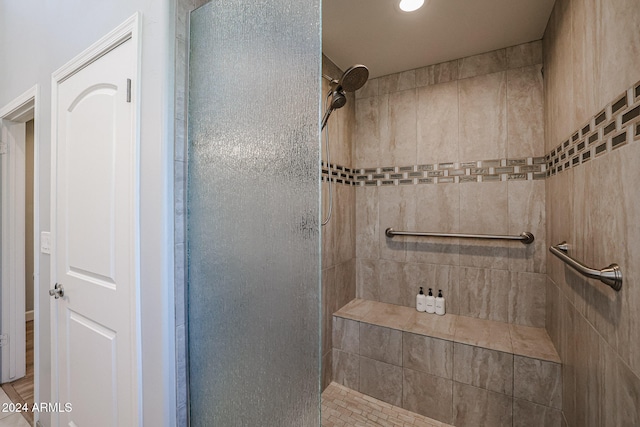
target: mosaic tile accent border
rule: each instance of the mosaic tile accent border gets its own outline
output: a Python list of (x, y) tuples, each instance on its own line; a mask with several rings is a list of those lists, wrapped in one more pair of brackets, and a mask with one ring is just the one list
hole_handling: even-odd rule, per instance
[[(592, 159), (603, 156), (612, 151), (636, 141), (640, 141), (640, 80), (617, 97), (580, 127), (565, 140), (544, 157), (531, 157), (527, 158), (483, 160), (471, 162), (455, 162), (417, 165), (376, 167), (360, 169), (331, 164), (331, 180), (335, 183), (354, 186), (384, 186), (455, 183), (505, 181), (520, 180), (537, 180), (556, 175), (570, 168), (578, 167)], [(326, 183), (329, 179), (329, 169), (326, 163), (322, 161), (322, 181)]]
[[(455, 162), (400, 166), (390, 166), (360, 169), (352, 169), (337, 165), (332, 165), (332, 182), (358, 186), (380, 186), (449, 183), (486, 182), (521, 180), (534, 180), (545, 179), (547, 175), (545, 157), (528, 157), (530, 158), (485, 160), (470, 162)], [(328, 170), (323, 161), (323, 182), (328, 181)]]
[(321, 162), (322, 172), (322, 182), (329, 182), (329, 169), (331, 169), (331, 181), (335, 183), (347, 185), (357, 185), (355, 178), (354, 172), (351, 168), (340, 165), (334, 164), (330, 165), (323, 161)]
[(553, 176), (571, 168), (577, 167), (597, 157), (603, 156), (610, 152), (640, 139), (640, 82), (639, 81), (613, 100), (603, 109), (593, 116), (567, 139), (545, 156), (545, 160), (547, 168), (546, 176)]

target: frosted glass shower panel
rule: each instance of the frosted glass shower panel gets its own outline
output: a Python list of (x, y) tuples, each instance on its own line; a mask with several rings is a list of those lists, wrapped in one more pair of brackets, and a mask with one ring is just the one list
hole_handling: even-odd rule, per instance
[(252, 0), (213, 1), (191, 13), (189, 96), (188, 211), (188, 278), (190, 419), (193, 426), (320, 426), (320, 358), (319, 171), (320, 13), (318, 0), (256, 2)]

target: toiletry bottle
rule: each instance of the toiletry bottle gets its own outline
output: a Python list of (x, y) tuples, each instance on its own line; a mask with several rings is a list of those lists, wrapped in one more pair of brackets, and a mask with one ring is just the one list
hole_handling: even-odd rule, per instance
[(435, 299), (432, 293), (432, 289), (430, 287), (429, 290), (427, 297), (426, 295), (426, 312), (429, 313), (434, 313), (435, 311)]
[(445, 313), (445, 300), (442, 294), (442, 290), (439, 290), (438, 296), (435, 300), (435, 313), (439, 315), (444, 315)]
[(426, 297), (423, 292), (423, 287), (420, 287), (419, 293), (416, 297), (416, 307), (417, 311), (422, 312), (426, 311)]

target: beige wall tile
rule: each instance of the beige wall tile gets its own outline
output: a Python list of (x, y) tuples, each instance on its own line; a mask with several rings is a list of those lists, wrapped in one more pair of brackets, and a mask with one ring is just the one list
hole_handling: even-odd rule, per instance
[(380, 292), (379, 301), (387, 303), (401, 305), (410, 307), (418, 291), (414, 286), (412, 287), (406, 275), (405, 268), (407, 264), (400, 262), (380, 259), (378, 262), (379, 274), (379, 282)]
[(601, 359), (603, 376), (602, 385), (602, 393), (603, 401), (601, 405), (602, 411), (602, 415), (601, 425), (622, 426), (631, 426), (640, 425), (640, 405), (638, 404), (640, 393), (640, 380), (620, 359), (609, 345), (601, 341)]
[(328, 350), (322, 357), (321, 373), (322, 377), (322, 391), (331, 383), (333, 370), (332, 350)]
[(364, 320), (367, 314), (373, 309), (374, 305), (373, 301), (362, 299), (355, 299), (339, 310), (335, 313), (335, 317), (341, 317), (353, 320)]
[(358, 258), (373, 259), (378, 259), (380, 255), (379, 250), (379, 234), (380, 236), (379, 222), (378, 187), (359, 187), (355, 189), (356, 197), (356, 255)]
[(424, 267), (422, 264), (410, 263), (403, 263), (401, 277), (403, 283), (397, 282), (394, 285), (399, 288), (401, 294), (400, 303), (398, 304), (414, 308), (416, 307), (416, 297), (421, 286), (425, 294), (427, 294), (427, 288), (425, 288)]
[(507, 65), (509, 69), (519, 68), (542, 63), (542, 40), (530, 42), (506, 48)]
[(459, 157), (464, 161), (471, 161), (506, 157), (507, 124), (506, 97), (507, 92), (506, 77), (506, 72), (499, 72), (459, 81)]
[(451, 81), (458, 80), (458, 60), (442, 63), (416, 69), (416, 87), (420, 87), (435, 84), (445, 83)]
[(540, 156), (544, 154), (544, 128), (543, 105), (543, 80), (541, 71), (542, 65), (538, 64), (507, 71), (507, 152), (509, 158), (530, 157)]
[(335, 280), (336, 280), (335, 271), (335, 266), (322, 270), (322, 351), (323, 355), (332, 348), (332, 331), (333, 313), (336, 309)]
[[(587, 230), (588, 243), (592, 249), (592, 258), (585, 261), (595, 268), (602, 268), (614, 262), (619, 263), (628, 283), (634, 283), (636, 277), (640, 277), (640, 246), (637, 241), (640, 231), (635, 225), (635, 218), (640, 218), (640, 208), (638, 204), (637, 186), (632, 182), (640, 176), (637, 165), (640, 154), (640, 146), (633, 146), (624, 147), (624, 151), (618, 150), (594, 161), (588, 183), (588, 191), (595, 191), (588, 211), (590, 226)], [(638, 325), (638, 314), (632, 309), (640, 307), (640, 293), (632, 287), (626, 288), (628, 292), (616, 292), (596, 280), (588, 280), (583, 289), (586, 306), (586, 317), (600, 334), (618, 353), (627, 362), (640, 373), (640, 355), (631, 351), (631, 345), (636, 349), (640, 348), (633, 336), (633, 324)]]
[(458, 267), (446, 265), (418, 263), (406, 263), (404, 270), (404, 277), (409, 285), (409, 293), (412, 300), (407, 304), (403, 304), (411, 307), (415, 307), (415, 297), (419, 290), (420, 286), (424, 288), (424, 293), (427, 294), (429, 288), (433, 289), (433, 295), (437, 296), (438, 290), (442, 290), (446, 305), (445, 308), (447, 313), (455, 314), (459, 314), (459, 305), (458, 288), (459, 276)]
[(398, 91), (402, 91), (411, 89), (415, 89), (416, 85), (416, 70), (410, 70), (399, 73), (398, 78)]
[[(375, 167), (380, 165), (380, 144), (382, 127), (387, 125), (387, 114), (388, 98), (383, 98), (376, 96), (356, 100), (356, 105), (355, 114), (356, 118), (355, 129), (355, 164), (360, 168)], [(389, 132), (382, 132), (386, 135)]]
[(402, 368), (398, 366), (388, 364), (363, 357), (359, 357), (360, 370), (359, 387), (358, 391), (376, 398), (396, 406), (402, 406), (402, 392), (403, 386), (402, 381)]
[(575, 361), (565, 361), (575, 366), (575, 388), (573, 392), (575, 405), (575, 420), (577, 425), (588, 427), (602, 426), (601, 413), (604, 408), (602, 391), (603, 383), (603, 367), (599, 336), (590, 324), (581, 316), (576, 316), (577, 321), (575, 327), (575, 335), (580, 339), (581, 350), (575, 353)]
[(545, 324), (546, 288), (546, 276), (542, 274), (517, 272), (510, 272), (510, 279), (509, 304), (509, 323), (534, 327), (543, 328)]
[(406, 257), (407, 239), (403, 237), (390, 239), (385, 234), (386, 228), (392, 227), (398, 230), (413, 230), (415, 225), (415, 190), (415, 186), (411, 186), (389, 187), (381, 187), (378, 189), (379, 203), (379, 213), (380, 223), (379, 228), (380, 258), (398, 261), (406, 261)]
[(480, 323), (475, 318), (460, 316), (456, 319), (455, 332), (455, 341), (461, 343), (509, 353), (513, 352), (510, 335), (509, 325), (505, 323), (487, 320)]
[(572, 47), (571, 51), (573, 66), (573, 90), (574, 103), (572, 107), (574, 115), (574, 123), (584, 123), (602, 107), (599, 103), (600, 88), (598, 84), (599, 77), (599, 59), (600, 42), (597, 32), (601, 15), (601, 0), (582, 0), (573, 2), (571, 6), (571, 29)]
[(404, 330), (411, 333), (419, 334), (451, 341), (455, 339), (456, 322), (457, 316), (446, 314), (441, 316), (433, 314), (429, 314), (415, 311), (410, 317), (409, 320), (404, 326)]
[[(597, 194), (590, 194), (590, 184), (594, 163), (588, 163), (571, 171), (573, 188), (571, 189), (572, 197), (572, 210), (571, 215), (573, 224), (569, 234), (570, 238), (566, 240), (571, 243), (571, 256), (588, 265), (593, 265), (594, 259), (594, 250), (592, 242), (592, 233), (588, 231), (593, 229), (592, 221), (590, 213), (592, 198), (598, 198)], [(571, 288), (570, 298), (577, 310), (584, 316), (586, 312), (586, 293), (590, 292), (590, 285), (587, 278), (565, 267), (564, 278), (570, 290)]]
[(558, 363), (561, 363), (561, 360), (545, 329), (520, 325), (510, 324), (509, 326), (514, 354)]
[(337, 349), (333, 349), (332, 354), (332, 380), (349, 388), (357, 389), (360, 383), (359, 380), (359, 355), (344, 352)]
[(573, 67), (571, 51), (572, 42), (571, 37), (571, 14), (570, 7), (572, 3), (568, 0), (559, 0), (556, 4), (554, 11), (556, 15), (554, 21), (555, 40), (551, 48), (551, 53), (553, 60), (549, 67), (549, 78), (554, 82), (551, 88), (552, 103), (551, 116), (554, 120), (555, 135), (558, 139), (551, 144), (557, 144), (568, 137), (580, 124), (575, 121), (573, 112), (566, 105), (575, 105), (573, 98)]
[(513, 243), (501, 241), (491, 241), (468, 239), (461, 239), (460, 248), (460, 265), (463, 266), (493, 269), (508, 270), (509, 266), (509, 250)]
[(469, 385), (454, 382), (453, 387), (453, 424), (458, 427), (476, 427), (481, 426), (504, 427), (512, 427), (512, 398), (509, 396), (474, 387)]
[(363, 320), (369, 323), (394, 329), (403, 330), (405, 325), (412, 319), (410, 315), (414, 313), (414, 309), (407, 307), (392, 304), (380, 303), (376, 305), (376, 309), (368, 312), (365, 316)]
[(403, 332), (402, 351), (403, 367), (452, 380), (453, 370), (453, 343), (449, 341), (411, 333)]
[(576, 314), (567, 298), (561, 298), (561, 313), (560, 354), (563, 361), (562, 370), (562, 380), (563, 388), (562, 409), (569, 425), (575, 425), (576, 414), (575, 395), (575, 378), (576, 374), (575, 363), (571, 363), (576, 357), (578, 341), (575, 332)]
[(448, 162), (458, 159), (458, 80), (446, 83), (422, 87), (417, 90), (417, 164), (429, 164), (439, 162)]
[(507, 69), (507, 63), (506, 48), (497, 50), (477, 55), (463, 58), (458, 60), (459, 70), (459, 79), (465, 79), (471, 77), (489, 74), (505, 70)]
[(378, 84), (378, 88), (379, 95), (389, 94), (394, 93), (398, 91), (399, 77), (398, 73), (388, 75), (384, 76), (378, 78), (379, 82)]
[(599, 68), (597, 85), (600, 89), (598, 104), (603, 105), (611, 100), (630, 86), (640, 80), (640, 33), (637, 29), (640, 18), (640, 10), (635, 0), (624, 0), (614, 1), (600, 0), (601, 9), (597, 21), (598, 25), (597, 34), (599, 56), (598, 61)]
[(407, 90), (396, 92), (389, 95), (389, 138), (381, 138), (380, 151), (382, 166), (389, 165), (410, 165), (415, 163), (417, 146), (416, 131), (417, 98), (415, 90)]
[[(627, 153), (619, 153), (621, 160), (620, 167), (623, 172), (622, 176), (624, 192), (623, 206), (621, 210), (617, 211), (616, 221), (628, 224), (625, 231), (625, 250), (615, 255), (610, 250), (610, 242), (607, 243), (607, 253), (602, 257), (612, 257), (605, 263), (614, 262), (619, 263), (624, 272), (626, 283), (630, 285), (625, 288), (625, 293), (620, 310), (622, 327), (619, 334), (621, 345), (619, 351), (636, 375), (640, 376), (640, 343), (636, 334), (640, 329), (640, 288), (632, 285), (639, 282), (640, 274), (640, 228), (636, 225), (640, 223), (640, 195), (633, 185), (640, 173), (637, 163), (640, 156), (640, 148), (637, 144), (627, 148)], [(628, 317), (628, 327), (625, 325)], [(622, 256), (622, 260), (616, 260)], [(625, 335), (628, 330), (629, 335)], [(628, 336), (629, 340), (624, 339)]]
[(556, 409), (532, 403), (525, 400), (518, 399), (514, 399), (513, 404), (513, 427), (562, 427), (562, 412)]
[(355, 354), (359, 354), (359, 322), (357, 321), (336, 317), (335, 316), (333, 323), (333, 348), (349, 353)]
[(378, 260), (357, 259), (356, 264), (356, 294), (358, 298), (369, 300), (378, 301), (382, 294), (379, 281), (379, 264)]
[(513, 354), (501, 352), (463, 344), (455, 343), (453, 351), (453, 379), (458, 382), (512, 396), (513, 391)]
[(514, 358), (514, 397), (562, 410), (562, 377), (561, 364), (533, 359), (516, 355)]
[(334, 305), (335, 311), (342, 307), (356, 297), (356, 262), (355, 257), (349, 260), (336, 266), (335, 296), (336, 300)]
[(485, 234), (508, 234), (509, 230), (508, 201), (508, 191), (507, 182), (492, 182), (488, 183), (471, 183), (460, 186), (460, 233)]
[(403, 385), (403, 400), (402, 407), (411, 411), (445, 423), (453, 423), (452, 410), (452, 381), (448, 379), (405, 368), (403, 371), (404, 376)]
[[(555, 245), (565, 241), (570, 242), (574, 241), (573, 230), (573, 222), (572, 218), (573, 206), (572, 188), (573, 186), (573, 170), (569, 170), (561, 175), (557, 175), (552, 177), (547, 180), (547, 190), (546, 198), (548, 208), (553, 203), (561, 205), (561, 209), (554, 209), (548, 214), (546, 222), (548, 229), (547, 237), (549, 245)], [(564, 292), (573, 299), (572, 295), (568, 291), (568, 286), (565, 279), (565, 272), (568, 267), (560, 260), (551, 254), (547, 254), (547, 272), (549, 276), (560, 288)]]
[(334, 194), (333, 213), (333, 217), (330, 221), (334, 221), (333, 227), (334, 231), (333, 242), (333, 247), (324, 249), (335, 251), (334, 261), (336, 264), (343, 263), (350, 260), (355, 257), (355, 235), (356, 231), (355, 218), (355, 188), (345, 185), (335, 184), (333, 190)]
[(544, 104), (545, 132), (545, 153), (551, 152), (552, 144), (556, 144), (558, 140), (556, 136), (555, 120), (551, 112), (553, 103), (552, 96), (554, 95), (553, 88), (556, 82), (551, 78), (556, 76), (553, 73), (555, 69), (555, 65), (553, 65), (553, 57), (551, 54), (551, 50), (555, 42), (554, 39), (555, 33), (554, 29), (555, 25), (555, 14), (551, 13), (543, 40), (543, 62), (544, 66), (543, 71), (545, 75), (543, 79), (543, 89), (544, 93), (543, 100)]
[(366, 98), (378, 95), (379, 83), (379, 79), (375, 78), (376, 79), (369, 79), (362, 88), (355, 92), (356, 99)]
[(402, 362), (402, 332), (398, 330), (372, 325), (365, 323), (360, 323), (360, 342), (359, 340), (360, 355), (365, 357), (394, 365), (401, 366)]
[[(335, 241), (334, 241), (336, 222), (330, 220), (326, 225), (321, 227), (322, 251), (321, 257), (322, 259), (322, 267), (323, 269), (334, 266), (337, 253), (335, 250)], [(321, 182), (321, 188), (322, 194), (321, 198), (322, 214), (323, 220), (327, 217), (329, 210), (329, 197), (328, 182)]]
[[(414, 225), (417, 231), (445, 232), (457, 232), (459, 228), (460, 206), (460, 185), (416, 185), (415, 190), (415, 204), (416, 208)], [(426, 238), (411, 238), (407, 245), (407, 260), (414, 262), (455, 265), (459, 264), (459, 248), (457, 239)]]
[(551, 279), (547, 275), (546, 288), (546, 318), (545, 327), (548, 334), (557, 350), (559, 348), (560, 332), (560, 321), (561, 317), (560, 310), (561, 294), (559, 289)]
[(503, 322), (509, 321), (509, 297), (510, 289), (509, 272), (504, 270), (495, 270), (460, 267), (459, 298), (459, 308), (461, 316), (466, 316)]
[(546, 235), (545, 183), (542, 179), (532, 181), (517, 181), (508, 182), (507, 189), (508, 193), (508, 208), (509, 234), (516, 235), (526, 231), (533, 233), (535, 239), (532, 244), (512, 244), (508, 245), (509, 257), (509, 271), (546, 273), (546, 261), (548, 250)]

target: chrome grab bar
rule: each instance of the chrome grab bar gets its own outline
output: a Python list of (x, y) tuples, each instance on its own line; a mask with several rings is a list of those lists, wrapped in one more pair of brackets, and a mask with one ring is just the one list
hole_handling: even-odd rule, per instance
[(622, 273), (619, 266), (615, 263), (599, 270), (588, 267), (568, 255), (568, 245), (565, 241), (549, 248), (549, 251), (578, 272), (586, 277), (598, 279), (603, 283), (611, 287), (616, 291), (620, 291), (622, 284)]
[(519, 236), (501, 235), (468, 234), (446, 233), (420, 232), (397, 231), (392, 228), (387, 228), (385, 232), (386, 236), (390, 238), (397, 236), (408, 236), (431, 237), (465, 238), (480, 239), (507, 240), (516, 240), (520, 241), (524, 244), (531, 244), (534, 240), (534, 235), (529, 232), (522, 232)]

